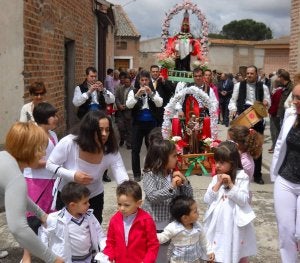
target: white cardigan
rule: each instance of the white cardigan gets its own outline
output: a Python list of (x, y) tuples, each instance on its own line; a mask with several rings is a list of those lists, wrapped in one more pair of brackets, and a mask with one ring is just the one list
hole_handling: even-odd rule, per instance
[[(39, 229), (39, 236), (42, 242), (56, 254), (64, 259), (66, 263), (72, 263), (71, 245), (69, 239), (68, 223), (71, 221), (72, 217), (66, 210), (64, 207), (62, 210), (52, 213), (48, 215), (46, 223), (47, 227), (41, 226)], [(93, 214), (93, 210), (89, 209), (85, 215), (87, 218), (91, 237), (92, 247), (97, 252), (99, 252), (98, 246), (102, 250), (104, 249), (106, 242), (106, 237), (102, 229), (100, 224), (97, 220)]]
[[(60, 140), (51, 153), (47, 161), (46, 168), (54, 174), (57, 169), (57, 176), (61, 178), (61, 183), (57, 179), (55, 186), (59, 183), (58, 189), (61, 190), (64, 185), (71, 181), (74, 181), (75, 174), (78, 169), (79, 148), (77, 143), (73, 140), (77, 137), (71, 134), (66, 136)], [(104, 191), (104, 187), (102, 182), (102, 178), (103, 174), (106, 169), (111, 168), (113, 178), (114, 178), (117, 184), (129, 179), (121, 156), (119, 152), (113, 153), (106, 154), (105, 153), (101, 161), (98, 165), (94, 164), (90, 164), (86, 162), (86, 168), (90, 170), (95, 173), (95, 169), (99, 170), (98, 171), (96, 176), (91, 184), (86, 185), (91, 192), (91, 198), (96, 196), (100, 194)], [(85, 172), (89, 171), (82, 171)]]
[(185, 229), (185, 227), (180, 223), (176, 221), (173, 221), (167, 225), (164, 229), (162, 233), (158, 233), (157, 236), (158, 239), (160, 244), (166, 243), (170, 240), (175, 247), (181, 247), (190, 245), (194, 245), (195, 243), (200, 242), (200, 245), (208, 255), (212, 253), (213, 253), (211, 245), (207, 240), (206, 237), (204, 230), (202, 226), (199, 222), (194, 223), (194, 227), (200, 235), (192, 236), (192, 238), (189, 234), (190, 231)]
[(211, 190), (216, 183), (218, 178), (214, 176), (212, 181), (208, 187), (207, 191), (204, 196), (204, 202), (210, 205), (204, 217), (204, 221), (211, 215), (214, 210), (225, 194), (232, 200), (236, 203), (235, 208), (235, 216), (236, 224), (241, 227), (248, 225), (256, 217), (249, 203), (249, 178), (247, 174), (243, 170), (239, 170), (237, 173), (234, 186), (226, 193), (222, 186), (217, 193)]
[(278, 173), (281, 166), (284, 160), (286, 153), (287, 147), (286, 142), (286, 138), (290, 130), (294, 124), (296, 120), (297, 116), (295, 107), (291, 107), (286, 110), (282, 128), (278, 137), (274, 151), (271, 168), (270, 169), (270, 173), (271, 181), (274, 182), (276, 178), (279, 174)]

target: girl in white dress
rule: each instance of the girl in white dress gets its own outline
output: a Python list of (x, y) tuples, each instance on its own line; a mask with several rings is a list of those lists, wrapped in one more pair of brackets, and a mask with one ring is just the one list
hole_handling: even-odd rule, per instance
[(237, 146), (233, 141), (224, 141), (216, 148), (214, 157), (216, 162), (217, 173), (213, 178), (204, 196), (204, 200), (209, 206), (204, 218), (204, 223), (207, 239), (212, 244), (212, 248), (215, 254), (215, 261), (226, 263), (243, 263), (248, 262), (248, 256), (255, 255), (257, 251), (254, 227), (252, 223), (255, 215), (249, 203), (249, 178), (242, 168), (240, 157)]

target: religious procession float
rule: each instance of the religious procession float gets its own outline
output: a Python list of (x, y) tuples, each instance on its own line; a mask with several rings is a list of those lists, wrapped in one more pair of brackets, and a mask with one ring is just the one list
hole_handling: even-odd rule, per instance
[[(161, 66), (161, 73), (164, 78), (177, 83), (175, 94), (165, 108), (164, 117), (164, 121), (162, 127), (162, 134), (165, 139), (173, 140), (175, 142), (179, 156), (178, 161), (178, 168), (188, 176), (192, 174), (206, 175), (215, 173), (215, 164), (211, 148), (218, 144), (217, 137), (218, 103), (210, 99), (208, 93), (194, 84), (193, 73), (190, 69), (201, 68), (204, 70), (208, 68), (208, 23), (205, 16), (198, 7), (189, 0), (185, 0), (181, 3), (177, 4), (169, 10), (164, 19), (162, 25), (162, 52), (158, 55), (158, 59)], [(181, 12), (183, 12), (183, 19), (181, 27), (181, 31), (172, 36), (169, 33), (170, 23), (174, 16)], [(189, 18), (190, 14), (195, 15), (201, 23), (201, 28), (197, 39), (190, 31), (190, 23)], [(179, 109), (183, 112), (183, 116), (178, 115)]]

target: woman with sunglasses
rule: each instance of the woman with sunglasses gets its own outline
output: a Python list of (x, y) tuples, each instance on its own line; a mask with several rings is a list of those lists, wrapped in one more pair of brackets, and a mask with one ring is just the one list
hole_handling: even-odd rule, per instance
[(21, 110), (20, 117), (20, 122), (23, 122), (34, 121), (34, 118), (32, 114), (35, 106), (44, 101), (44, 97), (46, 93), (46, 89), (44, 83), (42, 82), (33, 82), (29, 87), (29, 93), (31, 97), (32, 101), (24, 105)]

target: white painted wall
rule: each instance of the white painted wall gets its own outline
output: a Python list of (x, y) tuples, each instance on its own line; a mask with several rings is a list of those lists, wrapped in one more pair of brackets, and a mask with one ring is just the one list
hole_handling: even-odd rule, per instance
[(254, 65), (258, 68), (264, 68), (264, 62), (265, 50), (263, 49), (254, 49)]
[(233, 59), (234, 51), (232, 47), (216, 46), (210, 46), (208, 57), (209, 59), (209, 64), (211, 69), (216, 69), (220, 71), (229, 72), (233, 72), (233, 64), (234, 60)]
[(23, 96), (24, 94), (24, 82), (22, 73), (24, 68), (24, 41), (23, 18), (23, 0), (10, 0), (8, 1), (0, 1), (5, 3), (1, 4), (0, 15), (0, 38), (1, 36), (0, 45), (0, 145), (4, 143), (6, 134), (12, 123), (19, 119), (20, 110), (24, 102)]

